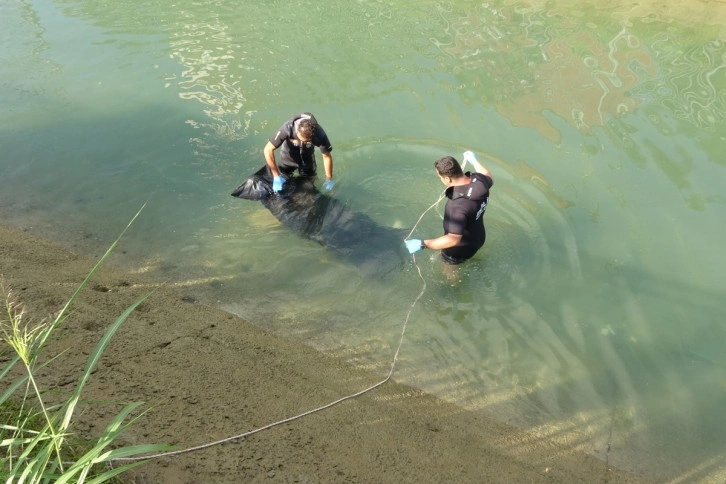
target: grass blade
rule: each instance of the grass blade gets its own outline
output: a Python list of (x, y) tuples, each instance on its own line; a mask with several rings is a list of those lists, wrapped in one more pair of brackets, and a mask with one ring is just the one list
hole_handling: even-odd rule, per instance
[(54, 320), (49, 329), (38, 343), (38, 350), (43, 347), (49, 336), (64, 317), (66, 313), (78, 296), (81, 291), (87, 284), (93, 275), (114, 250), (123, 236), (128, 230), (147, 204), (145, 202), (137, 213), (133, 216), (131, 220), (118, 236), (100, 259), (96, 263), (65, 304)]
[(93, 369), (99, 360), (103, 351), (104, 351), (112, 337), (121, 325), (135, 308), (148, 298), (150, 294), (147, 294), (138, 300), (124, 311), (107, 330), (94, 351), (90, 356), (83, 373), (70, 400), (66, 404), (65, 414), (60, 428), (64, 431), (68, 426), (81, 393), (91, 374)]

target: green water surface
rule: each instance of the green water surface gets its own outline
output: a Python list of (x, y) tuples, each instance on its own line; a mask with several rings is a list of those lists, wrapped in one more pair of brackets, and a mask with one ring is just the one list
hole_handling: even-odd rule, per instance
[[(628, 4), (571, 3), (388, 1), (275, 2), (28, 0), (0, 3), (0, 147), (0, 212), (2, 219), (93, 255), (100, 254), (143, 203), (149, 203), (115, 258), (130, 270), (150, 272), (198, 298), (353, 362), (386, 373), (407, 313), (412, 311), (394, 378), (498, 419), (576, 445), (616, 466), (640, 471), (660, 480), (725, 480), (726, 314), (723, 245), (725, 238), (726, 36), (723, 24), (686, 11), (678, 18)], [(453, 285), (433, 251), (403, 258), (400, 270), (382, 277), (367, 277), (354, 265), (279, 225), (259, 203), (229, 197), (235, 186), (263, 164), (262, 147), (283, 121), (302, 110), (314, 112), (334, 144), (336, 198), (384, 226), (410, 230), (443, 191), (431, 165), (440, 156), (474, 150), (496, 180), (486, 217), (487, 243), (474, 259), (457, 269)], [(429, 239), (441, 233), (442, 204), (426, 213), (413, 233)], [(417, 267), (426, 281), (424, 296), (410, 309), (422, 286)]]

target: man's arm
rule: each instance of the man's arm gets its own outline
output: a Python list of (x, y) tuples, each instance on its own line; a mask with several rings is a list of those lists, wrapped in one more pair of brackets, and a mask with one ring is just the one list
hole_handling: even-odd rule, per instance
[(447, 233), (447, 234), (441, 236), (433, 239), (422, 240), (426, 248), (434, 250), (439, 250), (453, 247), (457, 246), (460, 242), (463, 236), (462, 234)]
[(471, 151), (467, 151), (463, 153), (464, 164), (468, 162), (472, 164), (475, 172), (482, 174), (490, 178), (493, 183), (493, 178), (490, 171), (483, 166), (477, 159), (475, 154)]
[(468, 160), (472, 165), (474, 167), (475, 171), (484, 175), (487, 176), (493, 180), (493, 178), (490, 171), (481, 164), (478, 160), (474, 158), (475, 159), (470, 159)]
[(272, 143), (268, 141), (264, 148), (264, 155), (266, 163), (273, 177), (277, 177), (281, 175), (276, 165), (276, 162), (274, 152), (276, 148)]
[(333, 159), (331, 153), (322, 153), (322, 156), (324, 164), (324, 168), (326, 180), (331, 180), (333, 177)]

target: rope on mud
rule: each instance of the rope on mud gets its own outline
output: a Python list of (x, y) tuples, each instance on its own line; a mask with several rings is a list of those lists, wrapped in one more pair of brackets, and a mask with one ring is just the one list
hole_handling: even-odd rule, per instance
[[(392, 359), (391, 367), (386, 377), (377, 383), (355, 393), (345, 396), (326, 404), (291, 417), (277, 421), (247, 432), (204, 444), (179, 450), (165, 452), (138, 457), (118, 458), (110, 460), (109, 463), (118, 462), (127, 462), (147, 460), (165, 457), (170, 457), (200, 450), (247, 437), (257, 433), (304, 417), (324, 410), (343, 402), (357, 397), (376, 389), (389, 381), (393, 374), (398, 358), (407, 326), (414, 308), (426, 290), (426, 282), (413, 254), (413, 261), (422, 284), (422, 289), (412, 303), (407, 314), (402, 327), (398, 345)], [(404, 240), (408, 239), (414, 231), (426, 213), (435, 207), (444, 198), (443, 193), (437, 201), (423, 212), (414, 226)]]

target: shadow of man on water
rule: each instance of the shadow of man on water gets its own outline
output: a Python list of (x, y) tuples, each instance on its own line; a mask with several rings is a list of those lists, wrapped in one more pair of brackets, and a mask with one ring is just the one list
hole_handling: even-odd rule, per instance
[(234, 190), (231, 195), (237, 198), (260, 201), (281, 223), (302, 237), (315, 241), (330, 251), (335, 256), (358, 267), (365, 276), (372, 277), (384, 277), (402, 268), (406, 258), (403, 241), (406, 230), (382, 226), (366, 215), (352, 210), (339, 200), (320, 192), (315, 186), (313, 177), (293, 177), (286, 181), (280, 193), (273, 193), (272, 188), (272, 178), (266, 166), (262, 167)]

